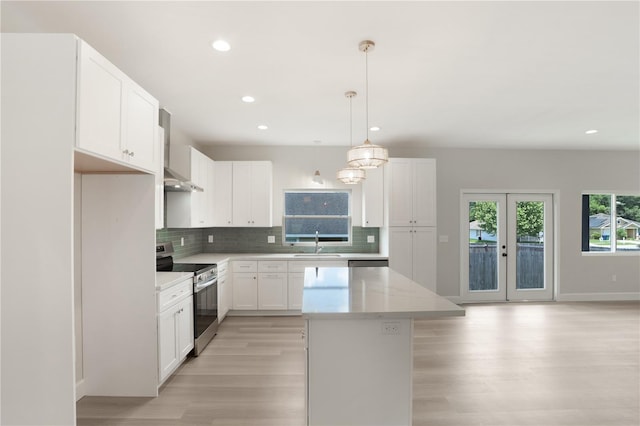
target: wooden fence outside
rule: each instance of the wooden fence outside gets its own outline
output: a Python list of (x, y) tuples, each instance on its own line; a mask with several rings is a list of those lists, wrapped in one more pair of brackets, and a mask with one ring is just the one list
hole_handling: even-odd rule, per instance
[[(497, 252), (495, 244), (473, 244), (469, 246), (469, 284), (470, 290), (495, 290), (497, 286)], [(517, 256), (517, 281), (519, 289), (536, 288), (543, 288), (544, 284), (544, 246), (541, 244), (526, 244), (518, 243)]]

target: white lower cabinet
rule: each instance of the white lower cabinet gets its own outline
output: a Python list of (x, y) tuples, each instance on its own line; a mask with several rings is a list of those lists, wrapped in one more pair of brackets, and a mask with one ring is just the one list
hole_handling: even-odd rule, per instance
[(287, 261), (233, 261), (233, 309), (238, 310), (287, 310)]
[(191, 288), (193, 279), (188, 279), (168, 289), (158, 293), (158, 304), (160, 309), (158, 316), (158, 347), (159, 369), (159, 384), (163, 383), (176, 369), (194, 347), (193, 298)]
[(289, 272), (288, 275), (288, 310), (302, 310), (302, 305), (304, 282), (304, 272)]
[(429, 290), (436, 292), (437, 288), (436, 281), (436, 228), (432, 227), (389, 227), (389, 267), (411, 279)]
[(233, 310), (257, 310), (257, 261), (232, 261), (233, 279)]
[(231, 284), (229, 283), (228, 262), (224, 261), (217, 264), (218, 272), (218, 324), (223, 321), (231, 306)]

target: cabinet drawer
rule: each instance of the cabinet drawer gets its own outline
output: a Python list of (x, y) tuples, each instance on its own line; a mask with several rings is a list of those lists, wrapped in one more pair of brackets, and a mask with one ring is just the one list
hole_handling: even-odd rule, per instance
[(233, 261), (232, 264), (233, 272), (257, 272), (257, 261)]
[(226, 274), (228, 270), (228, 262), (224, 261), (226, 262), (218, 263), (217, 266), (218, 276)]
[(167, 309), (176, 304), (193, 293), (193, 280), (190, 278), (166, 290), (162, 291), (158, 293), (158, 312), (162, 312)]
[(272, 273), (281, 272), (287, 272), (287, 261), (258, 261), (258, 272), (274, 272)]
[(304, 272), (306, 267), (344, 267), (348, 266), (348, 260), (315, 260), (311, 261), (308, 260), (304, 261), (288, 261), (288, 272), (292, 273), (299, 272)]

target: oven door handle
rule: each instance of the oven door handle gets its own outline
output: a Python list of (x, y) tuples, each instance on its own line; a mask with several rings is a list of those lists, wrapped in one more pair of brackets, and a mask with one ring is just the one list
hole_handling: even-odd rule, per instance
[(198, 293), (203, 290), (217, 283), (217, 277), (203, 283), (196, 284), (194, 287), (194, 293)]

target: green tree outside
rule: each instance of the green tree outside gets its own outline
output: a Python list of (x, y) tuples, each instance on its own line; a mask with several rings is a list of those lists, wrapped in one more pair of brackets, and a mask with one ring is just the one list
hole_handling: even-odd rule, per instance
[[(543, 230), (544, 224), (544, 203), (537, 201), (532, 201), (528, 202), (518, 202), (516, 207), (517, 225), (517, 234), (519, 237), (524, 236), (538, 237)], [(474, 202), (470, 203), (469, 221), (477, 220), (481, 229), (490, 234), (496, 234), (497, 230), (497, 217), (496, 202), (485, 201), (481, 202)]]

